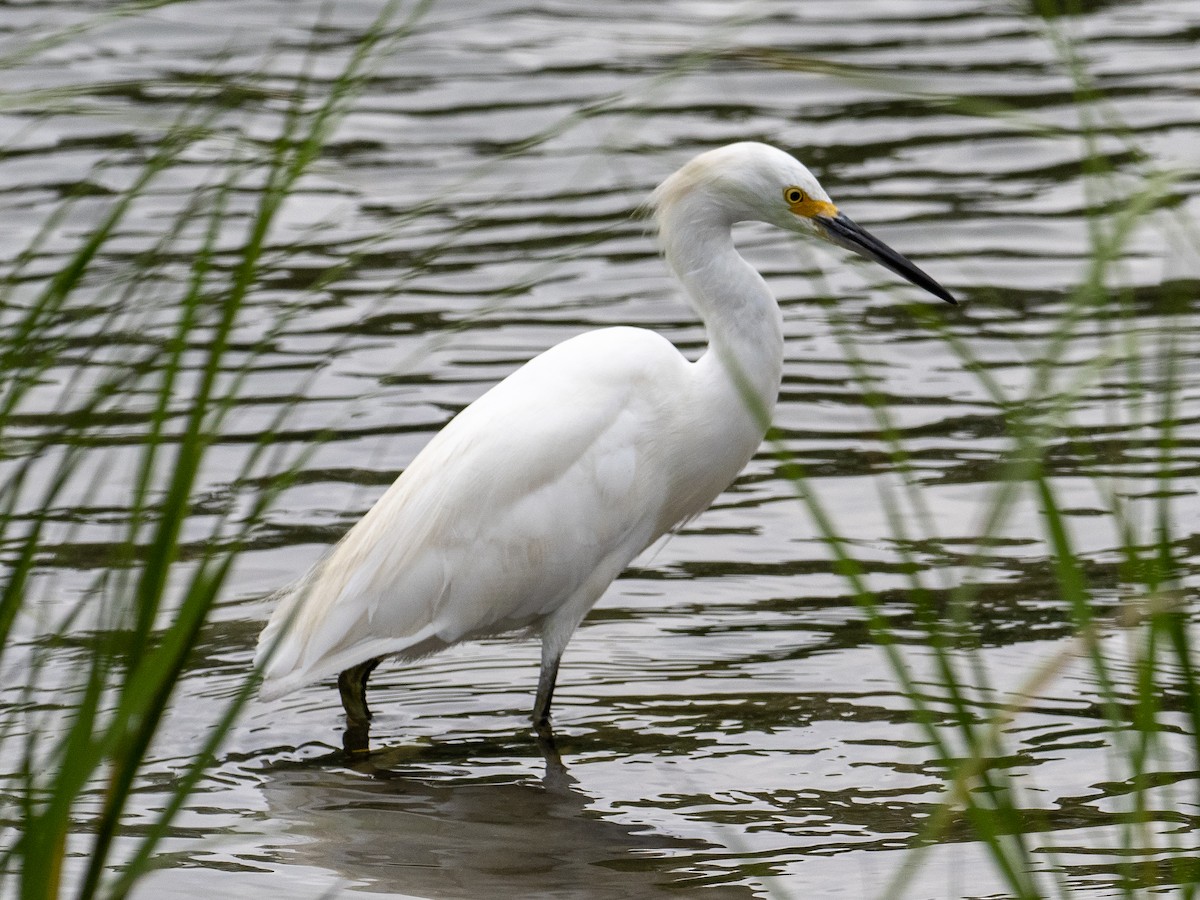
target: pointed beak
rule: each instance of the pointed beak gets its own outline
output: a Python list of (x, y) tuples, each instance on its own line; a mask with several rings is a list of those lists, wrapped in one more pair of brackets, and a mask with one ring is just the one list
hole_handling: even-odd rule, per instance
[(957, 300), (931, 277), (906, 258), (873, 236), (844, 214), (839, 213), (834, 216), (819, 215), (812, 218), (828, 240), (880, 264), (917, 286), (950, 304), (957, 305)]

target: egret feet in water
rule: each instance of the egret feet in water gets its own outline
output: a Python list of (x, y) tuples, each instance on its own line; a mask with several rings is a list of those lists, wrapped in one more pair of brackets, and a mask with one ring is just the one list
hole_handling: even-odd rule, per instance
[[(341, 671), (337, 680), (341, 700), (346, 716), (346, 729), (342, 739), (345, 752), (356, 754), (369, 752), (369, 731), (372, 715), (366, 697), (368, 679), (383, 660), (379, 656)], [(534, 731), (543, 750), (556, 758), (550, 712), (561, 654), (544, 650), (535, 703), (531, 717)]]

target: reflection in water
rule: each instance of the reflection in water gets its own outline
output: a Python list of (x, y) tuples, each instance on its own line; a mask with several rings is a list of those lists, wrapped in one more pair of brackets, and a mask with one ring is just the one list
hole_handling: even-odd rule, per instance
[[(263, 786), (272, 819), (308, 841), (294, 845), (295, 862), (334, 870), (354, 884), (373, 889), (440, 898), (529, 897), (622, 898), (650, 896), (663, 891), (676, 896), (687, 878), (670, 856), (718, 849), (697, 840), (683, 840), (603, 818), (590, 809), (592, 800), (578, 789), (556, 753), (547, 762), (547, 774), (541, 781), (520, 775), (451, 774), (443, 756), (402, 747), (360, 754), (345, 768), (329, 757), (299, 766), (275, 766), (265, 773)], [(751, 898), (751, 890), (725, 886), (704, 889), (705, 898)]]

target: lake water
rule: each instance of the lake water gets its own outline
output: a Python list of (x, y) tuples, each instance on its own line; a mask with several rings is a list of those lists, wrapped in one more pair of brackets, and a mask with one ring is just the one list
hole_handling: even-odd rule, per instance
[[(1089, 259), (1085, 144), (1072, 78), (1034, 3), (631, 0), (598, 6), (550, 0), (438, 2), (376, 67), (271, 237), (264, 278), (235, 337), (243, 398), (218, 435), (185, 536), (203, 542), (256, 437), (282, 417), (279, 466), (309, 450), (301, 475), (255, 532), (195, 660), (136, 802), (145, 823), (246, 670), (272, 591), (300, 574), (355, 521), (449, 417), (537, 352), (583, 330), (622, 322), (656, 329), (694, 356), (705, 338), (633, 212), (657, 182), (700, 149), (748, 138), (795, 151), (847, 213), (930, 272), (965, 302), (952, 310), (880, 271), (766, 229), (746, 228), (738, 243), (770, 282), (784, 310), (787, 349), (778, 436), (853, 544), (902, 635), (913, 615), (904, 560), (878, 492), (894, 478), (886, 441), (844, 347), (851, 337), (905, 446), (938, 537), (911, 552), (932, 587), (982, 581), (973, 621), (993, 683), (1013, 690), (1036, 665), (1070, 649), (1071, 619), (1049, 573), (1042, 523), (1033, 502), (1020, 504), (982, 569), (966, 557), (1010, 442), (1004, 413), (923, 319), (939, 318), (1015, 397), (1046, 352)], [(869, 897), (883, 893), (943, 795), (942, 771), (809, 514), (768, 447), (709, 511), (619, 579), (580, 628), (564, 658), (554, 712), (562, 765), (544, 757), (526, 724), (536, 679), (536, 645), (491, 640), (373, 676), (374, 754), (355, 763), (342, 755), (342, 714), (330, 683), (248, 708), (136, 897), (499, 897)], [(379, 11), (378, 3), (182, 2), (106, 20), (107, 4), (32, 2), (0, 5), (3, 52), (36, 51), (3, 71), (10, 102), (0, 112), (0, 259), (8, 266), (67, 192), (86, 184), (89, 195), (26, 270), (38, 279), (54, 272), (198, 90), (222, 111), (223, 135), (192, 149), (133, 211), (94, 277), (63, 366), (100, 369), (154, 339), (187, 258), (164, 259), (161, 295), (135, 294), (114, 321), (106, 275), (150, 248), (220, 160), (274, 134), (295, 74), (307, 66), (318, 96)], [(1011, 726), (1039, 863), (1078, 896), (1119, 896), (1123, 861), (1172, 855), (1131, 842), (1122, 818), (1127, 793), (1086, 668), (1066, 665)], [(1050, 23), (1068, 34), (1126, 134), (1100, 146), (1133, 187), (1146, 175), (1127, 139), (1160, 170), (1181, 170), (1169, 207), (1200, 222), (1200, 5), (1182, 0), (1096, 3)], [(1200, 369), (1190, 348), (1200, 322), (1200, 262), (1153, 220), (1131, 240), (1116, 278), (1133, 291), (1127, 315), (1087, 321), (1056, 365), (1065, 384), (1130, 335), (1150, 350), (1171, 334), (1184, 344), (1174, 490), (1178, 554), (1189, 585), (1200, 577)], [(1117, 367), (1086, 387), (1051, 465), (1081, 555), (1112, 607), (1121, 602), (1118, 541), (1092, 476), (1097, 469), (1133, 503), (1154, 493), (1153, 408), (1131, 418), (1133, 366)], [(112, 555), (129, 495), (129, 423), (116, 419), (98, 431), (94, 479), (64, 506), (30, 594), (46, 621), (87, 591)], [(978, 843), (955, 831), (909, 877), (907, 897), (1007, 897)], [(1163, 778), (1180, 782), (1148, 833), (1162, 846), (1195, 852), (1195, 760), (1166, 739)], [(62, 426), (50, 391), (24, 425), (32, 442)], [(234, 194), (224, 246), (237, 246), (254, 196)], [(0, 703), (15, 704), (25, 679), (10, 659)], [(251, 350), (284, 309), (284, 325), (259, 354)], [(53, 657), (64, 680), (77, 652), (65, 647)], [(1105, 636), (1116, 660), (1126, 640), (1116, 628)]]

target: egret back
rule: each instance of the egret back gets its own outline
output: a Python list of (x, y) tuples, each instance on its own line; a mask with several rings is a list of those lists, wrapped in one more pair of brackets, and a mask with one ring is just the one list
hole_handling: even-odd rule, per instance
[(638, 553), (681, 518), (697, 513), (673, 486), (680, 461), (681, 401), (688, 397), (695, 370), (665, 338), (643, 329), (614, 327), (578, 336), (538, 356), (473, 403), (432, 439), (403, 474), (322, 562), (285, 592), (259, 642), (259, 656), (266, 661), (263, 695), (271, 697), (379, 655), (420, 656), (466, 639), (538, 627), (553, 614), (579, 621), (614, 576)]

